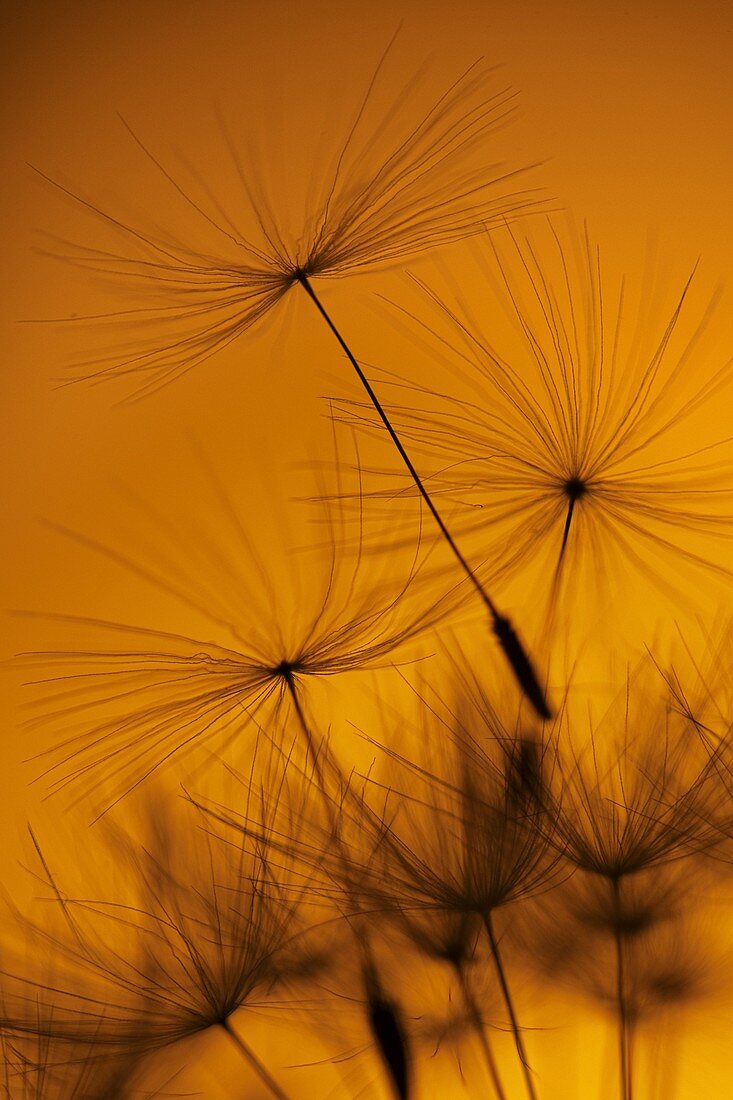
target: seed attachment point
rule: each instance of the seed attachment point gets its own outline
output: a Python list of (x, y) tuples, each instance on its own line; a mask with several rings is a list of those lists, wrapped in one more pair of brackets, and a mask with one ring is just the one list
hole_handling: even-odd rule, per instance
[(573, 504), (586, 495), (589, 490), (586, 482), (580, 477), (574, 476), (567, 479), (563, 484), (562, 488), (564, 494)]
[(290, 685), (296, 673), (303, 669), (299, 662), (295, 661), (282, 660), (280, 663), (272, 667), (271, 672), (273, 676), (280, 678)]

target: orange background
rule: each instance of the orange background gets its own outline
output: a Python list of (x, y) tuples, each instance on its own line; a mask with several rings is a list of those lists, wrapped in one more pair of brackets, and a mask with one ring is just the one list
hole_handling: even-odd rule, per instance
[[(543, 162), (531, 180), (591, 230), (611, 271), (638, 270), (651, 252), (676, 287), (702, 257), (691, 314), (697, 317), (716, 286), (723, 295), (706, 337), (706, 353), (722, 363), (733, 354), (733, 316), (730, 286), (733, 156), (733, 14), (727, 4), (466, 3), (318, 3), (5, 3), (2, 18), (3, 141), (0, 198), (4, 224), (5, 285), (2, 297), (2, 558), (0, 606), (9, 611), (67, 613), (190, 626), (190, 616), (165, 594), (43, 525), (49, 520), (118, 546), (130, 538), (143, 558), (155, 541), (131, 493), (155, 510), (180, 517), (184, 526), (210, 507), (197, 472), (197, 448), (203, 449), (254, 518), (265, 546), (278, 535), (269, 513), (302, 517), (288, 499), (313, 492), (313, 459), (330, 461), (330, 433), (321, 396), (348, 391), (331, 341), (305, 302), (283, 302), (276, 317), (237, 345), (143, 403), (116, 404), (129, 393), (124, 382), (107, 386), (54, 388), (71, 358), (74, 338), (54, 326), (17, 323), (107, 309), (115, 293), (48, 255), (48, 233), (64, 240), (95, 239), (95, 222), (31, 172), (28, 163), (119, 214), (187, 231), (185, 219), (167, 209), (167, 193), (118, 120), (120, 114), (168, 164), (193, 164), (229, 188), (217, 112), (249, 146), (283, 207), (295, 212), (313, 150), (328, 149), (336, 116), (342, 129), (396, 23), (403, 22), (389, 79), (397, 86), (428, 57), (443, 81), (480, 55), (502, 67), (496, 80), (520, 91), (520, 115), (497, 139), (502, 155), (518, 165)], [(24, 899), (30, 887), (16, 869), (28, 818), (54, 822), (61, 810), (54, 802), (41, 809), (42, 788), (26, 786), (35, 770), (22, 761), (39, 747), (22, 727), (17, 676), (4, 672), (4, 767), (0, 773), (0, 823), (7, 841), (1, 862), (7, 890)], [(358, 348), (374, 347), (375, 292), (399, 285), (397, 274), (377, 274), (323, 284), (323, 295)], [(686, 1040), (679, 1099), (721, 1094), (733, 1067), (717, 1022)], [(4, 655), (74, 643), (73, 629), (9, 613), (4, 620)], [(582, 1067), (547, 1096), (596, 1096), (599, 1060), (588, 1069), (592, 1086), (584, 1084)], [(557, 1055), (558, 1070), (584, 1055), (582, 1034), (575, 1052)], [(716, 429), (730, 421), (730, 406), (711, 411)], [(338, 701), (348, 711), (348, 684)]]

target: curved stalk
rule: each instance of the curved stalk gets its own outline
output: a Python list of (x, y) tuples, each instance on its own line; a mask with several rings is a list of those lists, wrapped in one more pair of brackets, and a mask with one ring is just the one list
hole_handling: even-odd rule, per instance
[(464, 1002), (473, 1028), (479, 1040), (493, 1086), (498, 1100), (508, 1100), (499, 1073), (498, 1067), (476, 1002), (467, 980), (463, 966), (458, 962), (454, 962), (453, 967), (459, 982)]
[[(368, 931), (362, 924), (359, 913), (347, 912), (345, 918), (353, 933), (362, 958), (362, 967), (367, 990), (369, 1022), (392, 1086), (400, 1098), (407, 1098), (409, 1090), (409, 1049), (397, 1011), (382, 993), (372, 952)], [(348, 862), (337, 814), (326, 789), (325, 776), (318, 748), (302, 707), (292, 671), (284, 672), (285, 683), (311, 758), (318, 788), (321, 792), (335, 848), (344, 867)], [(341, 771), (334, 760), (332, 766), (341, 779)]]
[(490, 914), (486, 914), (483, 919), (504, 1002), (509, 1015), (510, 1023), (528, 1094), (531, 1100), (537, 1100), (537, 1095), (532, 1075), (532, 1071), (528, 1061), (519, 1023), (515, 1011), (504, 967)]
[[(294, 674), (290, 669), (282, 673), (302, 734), (306, 742), (307, 752), (311, 759), (318, 788), (322, 794), (326, 811), (336, 842), (341, 850), (340, 829), (333, 805), (327, 794), (326, 780), (319, 749), (304, 713), (298, 692), (296, 688)], [(342, 780), (339, 766), (335, 762), (332, 766)]]
[[(630, 1049), (631, 1038), (626, 991), (626, 964), (624, 948), (624, 938), (620, 928), (618, 918), (614, 923), (614, 936), (616, 955), (616, 994), (619, 1030), (618, 1038), (619, 1044), (619, 1059), (620, 1093), (622, 1100), (633, 1100)], [(614, 877), (611, 882), (615, 915), (620, 912), (620, 895), (621, 885), (619, 879)]]
[(278, 1100), (290, 1100), (288, 1094), (284, 1091), (270, 1074), (268, 1070), (248, 1045), (234, 1029), (229, 1018), (220, 1023), (221, 1028), (227, 1034), (250, 1065), (272, 1094)]
[(569, 498), (560, 551), (558, 565), (559, 566), (563, 559), (566, 551), (572, 521), (577, 497), (572, 494)]
[(379, 399), (369, 380), (338, 329), (315, 292), (306, 272), (298, 270), (297, 279), (336, 339), (358, 377), (382, 423), (405, 465), (415, 485), (449, 547), (464, 573), (481, 599), (489, 614), (493, 630), (521, 688), (541, 718), (550, 718), (551, 714), (545, 695), (531, 661), (509, 620), (501, 614), (456, 543)]

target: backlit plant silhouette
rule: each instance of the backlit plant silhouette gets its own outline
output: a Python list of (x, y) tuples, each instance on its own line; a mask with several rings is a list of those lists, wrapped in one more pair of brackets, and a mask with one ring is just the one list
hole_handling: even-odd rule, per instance
[[(352, 909), (356, 901), (364, 912), (377, 911), (395, 922), (420, 951), (451, 966), (457, 977), (466, 1008), (481, 1041), (493, 1087), (501, 1099), (507, 1095), (467, 977), (480, 933), (487, 938), (488, 954), (497, 976), (529, 1096), (534, 1100), (536, 1092), (512, 998), (494, 922), (497, 911), (548, 889), (564, 871), (561, 853), (551, 839), (555, 826), (553, 799), (543, 797), (546, 751), (521, 732), (505, 728), (477, 685), (473, 697), (465, 691), (440, 710), (422, 700), (416, 722), (396, 715), (387, 721), (380, 742), (394, 766), (388, 780), (336, 788), (340, 843), (334, 846), (329, 833), (309, 836), (316, 822), (302, 819), (290, 837), (277, 825), (271, 842), (309, 862), (345, 893)], [(260, 831), (224, 807), (211, 810), (218, 820), (259, 840)], [(388, 746), (409, 740), (415, 748), (409, 759)], [(537, 754), (528, 768), (528, 745), (535, 744)]]
[[(278, 422), (279, 372), (289, 302), (301, 328), (292, 343), (302, 371), (315, 314), (363, 389), (328, 407), (336, 458), (320, 450), (295, 532), (279, 524), (287, 502), (264, 452), (221, 473), (226, 442), (209, 433), (192, 472), (190, 439), (168, 454), (183, 494), (166, 499), (151, 465), (134, 525), (120, 512), (79, 524), (64, 514), (52, 524), (87, 566), (105, 564), (103, 606), (43, 606), (24, 618), (54, 633), (16, 658), (32, 700), (20, 736), (36, 782), (66, 799), (74, 845), (60, 865), (52, 829), (30, 828), (33, 902), (28, 911), (8, 890), (0, 976), (1, 1090), (8, 1100), (121, 1100), (184, 1095), (379, 1100), (586, 1098), (587, 1080), (573, 1093), (566, 1028), (580, 1026), (583, 1074), (602, 1026), (618, 1067), (602, 1066), (603, 1100), (666, 1100), (678, 1086), (667, 1025), (731, 1004), (722, 928), (729, 919), (733, 775), (729, 632), (716, 637), (691, 578), (730, 582), (730, 442), (722, 402), (731, 396), (732, 359), (706, 348), (714, 311), (694, 306), (699, 276), (613, 281), (611, 259), (524, 186), (524, 157), (498, 164), (496, 135), (514, 113), (514, 98), (480, 60), (441, 84), (399, 66), (393, 39), (338, 128), (339, 105), (315, 127), (333, 144), (319, 157), (316, 131), (298, 132), (314, 161), (301, 195), (302, 165), (288, 179), (260, 172), (246, 140), (252, 119), (216, 129), (226, 161), (186, 168), (125, 122), (135, 156), (171, 205), (161, 218), (146, 190), (132, 216), (39, 172), (100, 234), (59, 251), (114, 293), (110, 310), (83, 309), (63, 323), (75, 342), (73, 383), (121, 382), (165, 409), (169, 385), (191, 371), (267, 372), (270, 423), (256, 425), (243, 402), (234, 431), (266, 430), (291, 471), (304, 465), (293, 429)], [(327, 288), (365, 272), (384, 273), (373, 366), (355, 354)], [(496, 588), (519, 623), (540, 623), (543, 671), (585, 631), (616, 676), (541, 673), (492, 596)], [(667, 601), (631, 654), (611, 640), (611, 614), (630, 622), (655, 588)], [(486, 667), (484, 634), (470, 620), (477, 594), (507, 662)], [(698, 611), (708, 652), (696, 643), (670, 619), (680, 605)], [(364, 451), (344, 456), (343, 420), (370, 436)], [(645, 1074), (644, 1056), (655, 1042), (663, 1072)], [(238, 1059), (233, 1085), (214, 1044)], [(374, 444), (396, 450), (403, 466), (388, 468)], [(255, 508), (244, 504), (257, 482), (265, 487)], [(300, 125), (302, 104), (288, 103), (292, 128)], [(441, 264), (445, 294), (427, 263)]]
[[(389, 415), (421, 459), (434, 496), (449, 501), (452, 528), (467, 540), (489, 585), (535, 571), (550, 598), (586, 602), (594, 590), (604, 597), (630, 572), (637, 572), (676, 602), (680, 590), (707, 570), (731, 582), (727, 555), (731, 521), (731, 436), (697, 435), (702, 413), (730, 395), (733, 361), (711, 362), (699, 342), (710, 316), (691, 317), (690, 294), (694, 272), (678, 288), (670, 287), (671, 305), (661, 306), (650, 286), (630, 291), (628, 278), (613, 284), (590, 237), (552, 220), (534, 219), (529, 230), (516, 226), (490, 234), (468, 286), (457, 282), (448, 298), (418, 279), (422, 302), (408, 311), (416, 339), (444, 367), (445, 379), (436, 391), (425, 388), (410, 373), (396, 384), (400, 404), (389, 402)], [(369, 424), (369, 408), (355, 415)], [(395, 494), (390, 483), (382, 495)]]
[(436, 598), (421, 582), (418, 544), (409, 556), (403, 572), (389, 563), (379, 570), (362, 558), (359, 547), (343, 548), (339, 514), (333, 509), (320, 510), (329, 534), (325, 545), (302, 549), (284, 544), (280, 562), (264, 562), (247, 529), (245, 518), (223, 484), (217, 481), (208, 486), (219, 498), (211, 513), (219, 528), (193, 530), (201, 539), (184, 555), (178, 539), (191, 539), (185, 532), (169, 534), (158, 561), (139, 560), (86, 536), (63, 532), (175, 598), (180, 605), (204, 618), (206, 634), (196, 636), (132, 623), (80, 620), (80, 626), (103, 637), (100, 649), (29, 654), (23, 658), (36, 699), (29, 728), (53, 727), (56, 741), (41, 757), (44, 778), (55, 792), (71, 786), (78, 796), (104, 782), (103, 811), (173, 759), (211, 747), (220, 754), (226, 746), (254, 742), (258, 722), (273, 733), (292, 707), (311, 757), (318, 760), (318, 744), (304, 712), (304, 690), (308, 682), (391, 665), (415, 639), (456, 607), (457, 592)]
[[(26, 925), (35, 947), (31, 974), (6, 970), (2, 1024), (8, 1034), (48, 1039), (55, 1049), (67, 1044), (70, 1059), (76, 1046), (85, 1045), (94, 1051), (90, 1066), (106, 1052), (122, 1064), (210, 1029), (222, 1029), (272, 1095), (285, 1100), (286, 1094), (246, 1040), (234, 1018), (244, 1008), (261, 1005), (288, 986), (312, 978), (326, 963), (313, 932), (309, 944), (304, 936), (318, 921), (308, 920), (304, 910), (314, 905), (308, 898), (307, 880), (293, 863), (288, 869), (280, 856), (273, 861), (264, 844), (237, 849), (212, 842), (189, 807), (188, 818), (170, 819), (149, 807), (149, 820), (137, 837), (112, 830), (106, 849), (125, 870), (125, 891), (121, 896), (77, 899), (64, 893), (34, 837), (44, 876), (56, 902), (55, 919)], [(263, 797), (257, 819), (272, 811), (278, 797)], [(274, 789), (285, 779), (270, 773)]]
[[(126, 334), (137, 319), (145, 335), (143, 347), (121, 356), (115, 351), (112, 366), (97, 367), (89, 377), (96, 380), (121, 374), (153, 374), (142, 390), (148, 392), (215, 355), (265, 318), (293, 287), (302, 288), (338, 342), (457, 563), (489, 613), (492, 630), (521, 687), (541, 717), (550, 713), (535, 669), (509, 619), (501, 613), (454, 538), (359, 361), (313, 287), (314, 277), (342, 277), (362, 269), (383, 267), (446, 243), (475, 235), (487, 226), (532, 206), (532, 195), (504, 193), (515, 172), (499, 175), (485, 163), (486, 137), (508, 111), (509, 94), (488, 91), (494, 76), (478, 62), (468, 68), (421, 114), (411, 117), (409, 111), (379, 120), (368, 135), (362, 134), (372, 92), (389, 51), (389, 46), (374, 74), (339, 155), (322, 198), (295, 240), (286, 240), (276, 213), (260, 198), (254, 205), (260, 240), (254, 244), (237, 227), (237, 217), (200, 205), (134, 135), (137, 144), (204, 226), (214, 231), (219, 256), (191, 252), (185, 242), (173, 243), (126, 224), (93, 203), (79, 198), (80, 203), (121, 236), (125, 251), (115, 255), (81, 249), (82, 261), (125, 282), (142, 283), (146, 304), (105, 315), (108, 320), (122, 321)], [(252, 205), (252, 187), (236, 149), (232, 149), (246, 204)]]
[[(642, 675), (636, 676), (597, 727), (590, 728), (590, 743), (583, 753), (567, 750), (553, 834), (559, 852), (580, 873), (571, 902), (575, 922), (607, 937), (615, 952), (615, 1005), (618, 1023), (620, 1092), (624, 1100), (631, 1100), (633, 1093), (633, 1029), (637, 1012), (635, 983), (642, 981), (633, 948), (641, 934), (650, 934), (654, 946), (657, 926), (674, 913), (675, 900), (696, 887), (693, 872), (670, 880), (668, 869), (721, 842), (715, 819), (720, 797), (708, 763), (694, 764), (688, 749), (689, 730), (676, 730), (670, 719), (666, 696), (660, 689), (655, 695)], [(598, 745), (598, 733), (605, 734), (603, 748)]]

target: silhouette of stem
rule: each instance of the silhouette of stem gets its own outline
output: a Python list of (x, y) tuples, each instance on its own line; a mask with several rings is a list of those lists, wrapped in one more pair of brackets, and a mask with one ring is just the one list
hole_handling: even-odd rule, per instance
[(622, 1100), (632, 1100), (632, 1086), (629, 1050), (630, 1039), (626, 991), (626, 974), (623, 935), (618, 918), (620, 911), (620, 895), (621, 885), (618, 878), (611, 878), (614, 912), (617, 918), (614, 922), (614, 935), (616, 954), (616, 990), (619, 1032), (619, 1065), (621, 1094)]
[(537, 1100), (537, 1095), (532, 1077), (532, 1072), (528, 1061), (519, 1023), (514, 1008), (497, 940), (494, 931), (491, 915), (487, 914), (483, 919), (490, 945), (492, 956), (499, 981), (504, 1001), (509, 1015), (511, 1027), (528, 1094), (531, 1100)]
[[(340, 830), (333, 805), (328, 795), (325, 775), (321, 760), (321, 754), (309, 725), (306, 719), (298, 693), (292, 671), (288, 670), (282, 673), (302, 733), (306, 741), (307, 751), (312, 763), (317, 785), (322, 794), (327, 815), (335, 838), (341, 849)], [(338, 775), (343, 786), (343, 779), (338, 765), (332, 761), (332, 766)]]
[[(348, 881), (349, 858), (342, 836), (342, 831), (336, 808), (328, 793), (325, 774), (322, 766), (320, 753), (302, 707), (292, 671), (288, 670), (283, 673), (289, 695), (302, 733), (306, 741), (307, 750), (312, 762), (317, 786), (322, 798), (332, 840), (344, 873), (344, 881)], [(369, 953), (368, 940), (357, 915), (347, 913), (345, 916), (361, 947)], [(346, 789), (347, 784), (337, 763), (331, 756), (330, 763), (339, 780), (342, 791)]]
[(545, 719), (552, 716), (533, 666), (509, 620), (500, 614), (496, 606), (457, 545), (418, 472), (415, 467), (376, 393), (363, 370), (314, 290), (305, 271), (297, 271), (297, 280), (310, 298), (339, 344), (354, 370), (407, 469), (414, 483), (435, 521), (442, 535), (466, 576), (481, 599), (489, 614), (495, 635), (511, 666), (520, 686), (539, 715)]
[(497, 1064), (487, 1036), (479, 1010), (465, 974), (463, 966), (458, 962), (454, 962), (453, 967), (459, 982), (463, 999), (473, 1027), (480, 1042), (487, 1066), (498, 1100), (508, 1100), (500, 1077)]
[(229, 1018), (220, 1022), (220, 1026), (231, 1039), (238, 1049), (273, 1095), (279, 1100), (290, 1100), (288, 1094), (281, 1088), (249, 1046), (234, 1029)]
[(571, 496), (568, 503), (568, 508), (565, 521), (559, 558), (560, 563), (562, 561), (565, 554), (576, 502), (576, 497)]
[[(407, 1097), (409, 1052), (396, 1009), (382, 993), (373, 956), (368, 932), (358, 913), (346, 911), (344, 916), (354, 936), (357, 947), (362, 956), (362, 968), (367, 989), (370, 1026), (374, 1035), (392, 1084), (400, 1097)], [(345, 871), (344, 882), (348, 880), (348, 857), (341, 833), (341, 827), (336, 810), (327, 792), (325, 776), (318, 748), (302, 707), (291, 670), (286, 670), (283, 675), (312, 762), (317, 785), (322, 796), (334, 847)], [(337, 762), (331, 758), (330, 762), (344, 789), (346, 785)]]

